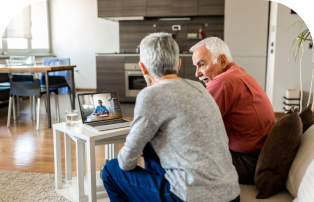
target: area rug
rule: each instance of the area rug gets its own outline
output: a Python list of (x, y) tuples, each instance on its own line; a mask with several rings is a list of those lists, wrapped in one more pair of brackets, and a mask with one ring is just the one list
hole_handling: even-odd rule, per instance
[(0, 171), (0, 201), (3, 202), (23, 202), (47, 201), (60, 202), (64, 202), (69, 200), (56, 193), (55, 188), (55, 175), (53, 174), (28, 173), (24, 173), (16, 171)]

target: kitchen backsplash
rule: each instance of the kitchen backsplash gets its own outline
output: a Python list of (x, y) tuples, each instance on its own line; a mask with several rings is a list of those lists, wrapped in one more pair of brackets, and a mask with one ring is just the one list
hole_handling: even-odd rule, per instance
[[(120, 45), (120, 52), (135, 52), (136, 48), (140, 43), (143, 38), (150, 33), (161, 32), (173, 33), (174, 37), (178, 44), (180, 48), (180, 54), (184, 51), (190, 51), (188, 49), (202, 39), (188, 39), (187, 36), (188, 33), (193, 33), (198, 34), (200, 26), (202, 27), (204, 38), (212, 36), (216, 36), (222, 38), (224, 34), (224, 16), (212, 16), (208, 17), (192, 17), (191, 20), (177, 21), (162, 21), (157, 18), (152, 18), (146, 19), (142, 21), (119, 21)], [(172, 25), (181, 25), (181, 31), (172, 31)]]

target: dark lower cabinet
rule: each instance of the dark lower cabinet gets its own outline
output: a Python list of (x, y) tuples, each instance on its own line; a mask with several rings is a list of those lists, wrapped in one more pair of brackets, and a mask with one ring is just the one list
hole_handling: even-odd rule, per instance
[(188, 57), (186, 57), (184, 61), (184, 77), (188, 79), (198, 81), (199, 79), (195, 77), (196, 69), (197, 68), (193, 65), (192, 58)]

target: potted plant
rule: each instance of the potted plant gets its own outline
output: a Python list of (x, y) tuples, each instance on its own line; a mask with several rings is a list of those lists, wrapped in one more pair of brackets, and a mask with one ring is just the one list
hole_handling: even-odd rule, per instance
[[(294, 40), (292, 44), (291, 48), (295, 47), (293, 53), (293, 57), (295, 61), (297, 61), (300, 50), (301, 47), (300, 67), (300, 89), (301, 93), (300, 100), (300, 113), (302, 110), (303, 93), (302, 74), (302, 64), (304, 53), (304, 43), (307, 41), (311, 41), (313, 44), (313, 37), (312, 39), (311, 33), (308, 28), (306, 28), (300, 33), (298, 35)], [(312, 76), (310, 89), (308, 103), (307, 101), (307, 106), (309, 105), (311, 98), (312, 91), (313, 85), (314, 69), (313, 67), (313, 71)], [(288, 29), (296, 24), (300, 22), (302, 22), (300, 29), (305, 25), (304, 21), (298, 21), (289, 27)], [(314, 49), (312, 45), (313, 56), (312, 59), (313, 65), (314, 63)], [(314, 99), (314, 92), (313, 94), (313, 101)], [(313, 110), (314, 104), (312, 107), (312, 112)]]

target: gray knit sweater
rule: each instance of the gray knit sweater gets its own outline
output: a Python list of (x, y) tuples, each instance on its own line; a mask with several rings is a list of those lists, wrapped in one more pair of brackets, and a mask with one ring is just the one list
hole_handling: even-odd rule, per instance
[(148, 141), (151, 141), (152, 145), (160, 159), (161, 165), (166, 172), (165, 177), (170, 182), (170, 190), (180, 198), (185, 201), (202, 202), (202, 201), (219, 202), (230, 201), (236, 198), (240, 193), (240, 188), (238, 182), (238, 176), (232, 161), (228, 146), (228, 140), (221, 115), (218, 107), (215, 101), (202, 85), (198, 82), (185, 79), (178, 80), (167, 80), (155, 85), (145, 88), (138, 94), (134, 114), (134, 120), (132, 124), (130, 134), (127, 136), (125, 145), (118, 154), (118, 160), (120, 168), (124, 170), (131, 170), (135, 168), (144, 147)]

